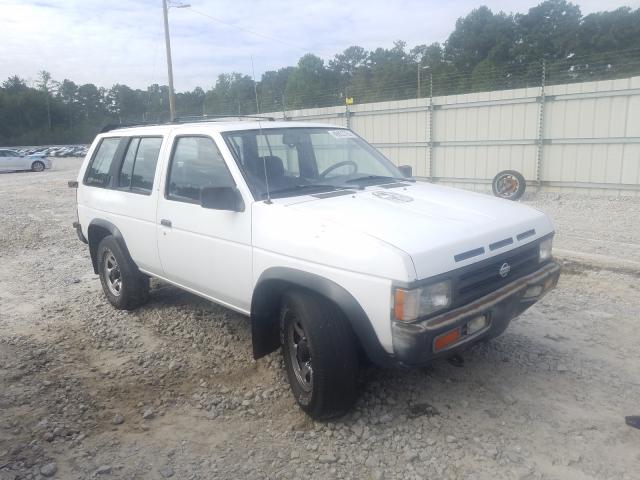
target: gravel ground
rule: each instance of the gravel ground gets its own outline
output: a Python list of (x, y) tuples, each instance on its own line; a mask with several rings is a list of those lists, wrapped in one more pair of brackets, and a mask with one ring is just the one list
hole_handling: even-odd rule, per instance
[(596, 198), (572, 194), (542, 193), (537, 195), (525, 194), (525, 203), (544, 211), (553, 218), (556, 228), (555, 246), (562, 249), (590, 254), (602, 255), (619, 259), (628, 259), (640, 263), (640, 197), (619, 196), (601, 197)]
[[(442, 360), (425, 369), (399, 370), (368, 369), (362, 373), (361, 396), (354, 411), (338, 421), (318, 424), (297, 410), (285, 379), (279, 353), (254, 362), (251, 357), (249, 322), (246, 318), (164, 284), (154, 284), (150, 303), (133, 313), (115, 311), (106, 303), (85, 248), (69, 225), (75, 218), (73, 191), (65, 186), (80, 165), (77, 160), (59, 159), (51, 172), (0, 174), (0, 480), (57, 478), (196, 479), (228, 478), (383, 479), (443, 478), (452, 479), (640, 479), (640, 431), (625, 425), (624, 415), (640, 415), (640, 363), (637, 322), (640, 317), (639, 274), (567, 263), (558, 288), (514, 323), (502, 337), (466, 351), (461, 368)], [(555, 216), (561, 243), (598, 249), (600, 239), (623, 248), (639, 244), (639, 206), (620, 199), (587, 199), (560, 195), (527, 200)]]

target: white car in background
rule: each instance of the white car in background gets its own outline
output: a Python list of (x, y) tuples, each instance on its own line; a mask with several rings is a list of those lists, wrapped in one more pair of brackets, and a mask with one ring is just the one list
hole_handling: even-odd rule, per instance
[(15, 150), (9, 149), (0, 149), (0, 171), (11, 171), (30, 170), (36, 172), (40, 172), (51, 168), (51, 160), (43, 156), (38, 156), (22, 155)]

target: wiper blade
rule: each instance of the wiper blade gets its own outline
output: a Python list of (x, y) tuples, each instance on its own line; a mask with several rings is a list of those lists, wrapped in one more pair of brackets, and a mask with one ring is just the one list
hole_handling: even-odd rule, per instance
[[(334, 185), (326, 184), (301, 184), (295, 186), (278, 189), (269, 191), (270, 196), (293, 192), (310, 189), (331, 190), (347, 190), (352, 188), (348, 187)], [(268, 196), (266, 192), (261, 195), (265, 198)]]
[(407, 179), (402, 178), (389, 176), (373, 175), (369, 175), (367, 176), (363, 176), (348, 180), (344, 183), (356, 183), (364, 180), (368, 181), (375, 180), (383, 180), (388, 181), (386, 180), (397, 181), (403, 181)]

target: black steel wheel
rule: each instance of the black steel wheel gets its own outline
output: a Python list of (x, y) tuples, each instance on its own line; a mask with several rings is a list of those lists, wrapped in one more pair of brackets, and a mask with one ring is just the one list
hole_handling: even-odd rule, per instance
[(316, 419), (330, 419), (344, 414), (355, 404), (358, 365), (356, 343), (347, 320), (339, 309), (331, 301), (307, 291), (297, 290), (284, 295), (280, 318), (282, 353), (291, 389), (297, 403), (307, 414)]
[(124, 252), (115, 238), (110, 235), (101, 240), (97, 250), (100, 280), (105, 294), (110, 303), (117, 309), (132, 310), (145, 303), (148, 299), (149, 287), (148, 278), (142, 274)]

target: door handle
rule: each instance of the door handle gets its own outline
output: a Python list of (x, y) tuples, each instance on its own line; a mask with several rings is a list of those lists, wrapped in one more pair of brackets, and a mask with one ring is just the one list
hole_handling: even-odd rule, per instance
[(160, 224), (163, 226), (170, 228), (172, 227), (172, 222), (169, 220), (165, 219), (161, 219)]

